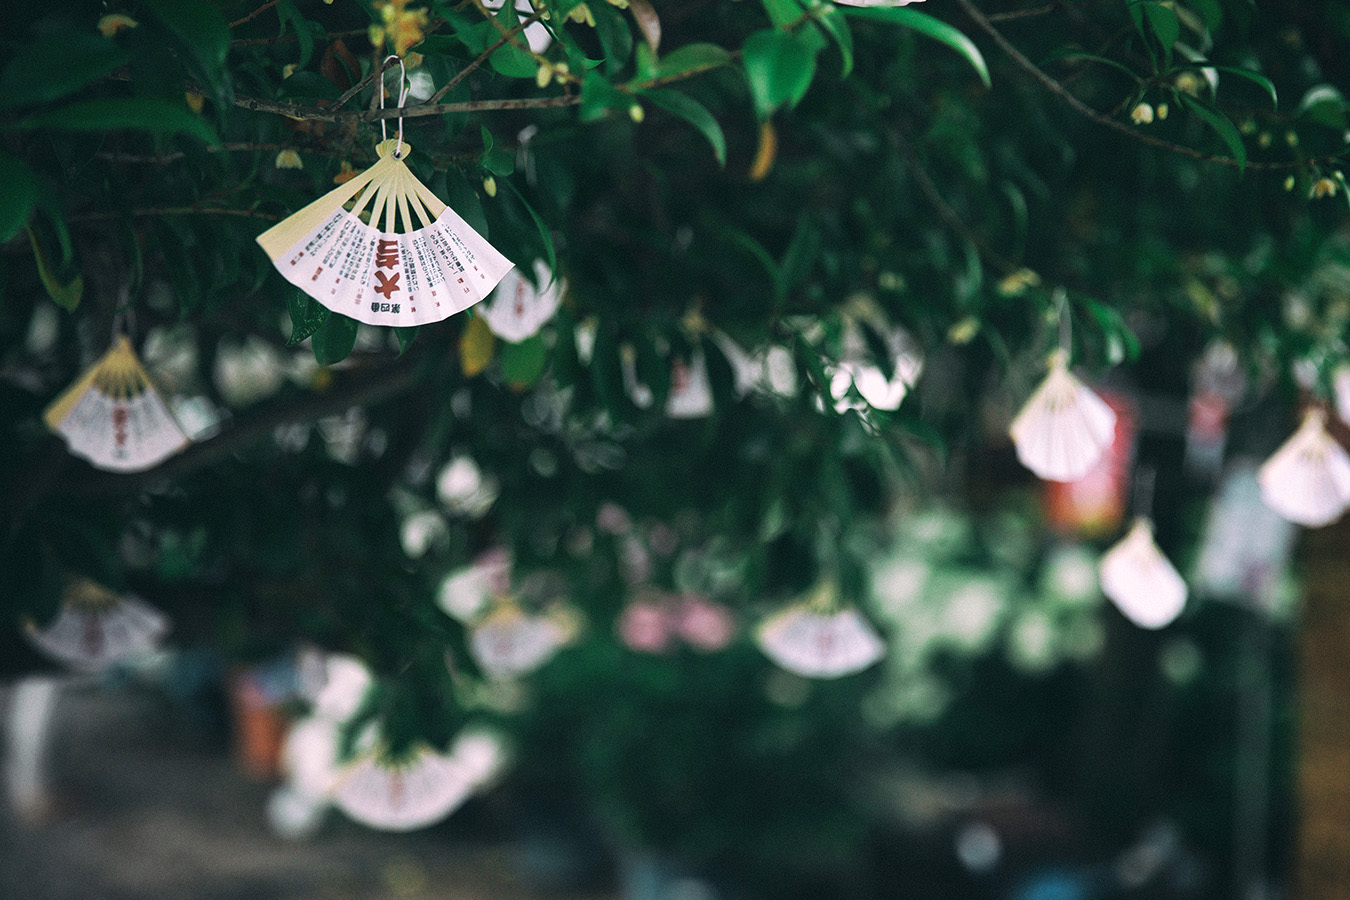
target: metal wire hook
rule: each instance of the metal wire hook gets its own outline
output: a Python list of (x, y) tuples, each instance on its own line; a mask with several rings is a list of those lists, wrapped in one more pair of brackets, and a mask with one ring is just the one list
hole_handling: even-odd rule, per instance
[[(409, 88), (406, 77), (406, 69), (403, 59), (395, 54), (391, 54), (382, 61), (382, 68), (387, 69), (391, 60), (397, 61), (400, 68), (400, 87), (397, 108), (401, 111), (405, 105)], [(400, 113), (398, 117), (398, 125), (397, 144), (393, 154), (394, 158), (401, 158), (403, 143), (403, 117)], [(380, 101), (379, 106), (382, 111), (385, 107), (383, 76), (382, 72), (381, 77), (381, 88), (379, 94)], [(386, 119), (381, 118), (381, 127), (382, 141), (387, 139)]]

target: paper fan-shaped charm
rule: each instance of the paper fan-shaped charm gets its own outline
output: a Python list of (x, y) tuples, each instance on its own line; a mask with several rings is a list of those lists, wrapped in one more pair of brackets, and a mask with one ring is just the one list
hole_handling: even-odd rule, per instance
[(670, 391), (665, 410), (667, 416), (673, 418), (701, 418), (711, 414), (714, 406), (711, 386), (705, 358), (702, 350), (696, 347), (687, 360), (677, 356), (671, 356), (671, 370)]
[(834, 678), (862, 671), (880, 660), (885, 655), (885, 646), (873, 628), (855, 607), (836, 608), (833, 600), (834, 588), (826, 584), (807, 602), (797, 604), (764, 620), (756, 630), (755, 638), (762, 651), (775, 663), (788, 671), (807, 677)]
[[(404, 161), (411, 149), (407, 143), (391, 138), (377, 145), (378, 163), (261, 234), (256, 240), (286, 279), (330, 309), (374, 326), (412, 326), (439, 321), (480, 301), (495, 287), (513, 265), (411, 174)], [(361, 219), (368, 212), (369, 224)]]
[(1298, 430), (1262, 465), (1258, 476), (1263, 499), (1268, 506), (1286, 519), (1305, 526), (1316, 527), (1328, 524), (1339, 518), (1350, 503), (1350, 457), (1325, 429), (1325, 414), (1317, 408), (1309, 412)]
[(509, 342), (518, 343), (536, 334), (544, 324), (551, 320), (559, 308), (564, 285), (554, 278), (547, 265), (541, 259), (534, 262), (535, 284), (531, 282), (516, 269), (507, 272), (480, 311), (495, 336)]
[(1158, 629), (1170, 624), (1182, 611), (1188, 594), (1185, 582), (1154, 542), (1152, 524), (1148, 519), (1138, 518), (1124, 538), (1103, 556), (1099, 564), (1099, 577), (1103, 592), (1130, 621), (1143, 628)]
[(425, 827), (443, 819), (461, 805), (477, 785), (474, 769), (458, 760), (438, 753), (426, 746), (419, 746), (400, 759), (391, 759), (379, 750), (368, 752), (344, 768), (338, 777), (332, 796), (335, 804), (352, 819), (374, 828), (393, 831), (407, 831)]
[(1075, 378), (1067, 369), (1067, 353), (1058, 350), (1050, 359), (1050, 371), (1011, 424), (1010, 432), (1019, 460), (1041, 479), (1071, 483), (1084, 476), (1098, 460), (1114, 436), (1116, 415), (1104, 401)]
[(489, 676), (495, 678), (509, 678), (527, 674), (543, 666), (565, 644), (572, 638), (572, 630), (562, 616), (526, 614), (513, 600), (502, 600), (479, 624), (473, 627), (468, 646), (476, 661)]
[(118, 335), (109, 351), (49, 406), (43, 416), (47, 425), (65, 440), (71, 452), (86, 459), (97, 468), (120, 472), (136, 472), (151, 468), (184, 448), (190, 442), (153, 384), (126, 336)]
[(27, 630), (29, 638), (41, 651), (76, 671), (90, 673), (101, 672), (118, 663), (156, 650), (169, 628), (169, 621), (164, 614), (138, 598), (118, 595), (90, 581), (78, 579), (67, 591), (61, 609), (53, 622), (43, 629), (30, 624)]

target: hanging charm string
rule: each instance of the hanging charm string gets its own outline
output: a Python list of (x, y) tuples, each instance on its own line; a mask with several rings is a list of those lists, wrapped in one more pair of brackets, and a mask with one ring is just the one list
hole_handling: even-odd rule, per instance
[(1066, 289), (1059, 287), (1054, 292), (1053, 299), (1056, 306), (1058, 316), (1059, 346), (1065, 357), (1066, 365), (1072, 356), (1072, 331), (1071, 312), (1069, 308)]
[(1152, 466), (1138, 466), (1135, 473), (1132, 502), (1134, 518), (1145, 518), (1152, 519), (1152, 508), (1156, 479), (1156, 469)]
[[(400, 83), (397, 107), (400, 111), (405, 108), (409, 87), (406, 77), (406, 69), (403, 59), (395, 54), (391, 54), (382, 61), (382, 67), (388, 68), (391, 60), (396, 61), (400, 68)], [(395, 159), (401, 158), (403, 143), (403, 115), (398, 115), (398, 125), (397, 144), (393, 155)], [(383, 78), (381, 78), (380, 102), (379, 106), (382, 111), (385, 107), (385, 92), (383, 84)], [(382, 118), (380, 123), (381, 125), (382, 141), (387, 140), (386, 120)]]

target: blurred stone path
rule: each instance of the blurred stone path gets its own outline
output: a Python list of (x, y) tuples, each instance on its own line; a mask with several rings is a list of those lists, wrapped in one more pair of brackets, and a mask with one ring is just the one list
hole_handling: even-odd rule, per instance
[[(56, 708), (50, 776), (53, 799), (51, 810), (35, 822), (24, 822), (7, 808), (0, 811), (0, 898), (15, 900), (445, 900), (608, 900), (604, 895), (542, 893), (521, 882), (516, 855), (506, 846), (475, 841), (453, 822), (410, 834), (381, 834), (351, 823), (335, 811), (315, 838), (296, 844), (272, 835), (264, 812), (271, 788), (241, 776), (219, 740), (209, 739), (175, 706), (159, 696), (133, 688), (80, 688), (62, 690)], [(0, 692), (0, 709), (10, 699)]]

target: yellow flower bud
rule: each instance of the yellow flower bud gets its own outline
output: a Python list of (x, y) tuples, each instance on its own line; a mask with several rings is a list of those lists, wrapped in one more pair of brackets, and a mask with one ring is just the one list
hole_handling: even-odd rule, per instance
[(1167, 117), (1169, 112), (1169, 106), (1165, 103), (1159, 103), (1156, 110), (1157, 118), (1164, 121)]
[(1130, 119), (1137, 125), (1144, 125), (1151, 124), (1154, 120), (1154, 110), (1152, 106), (1146, 103), (1140, 102), (1130, 111)]
[(973, 316), (969, 316), (950, 326), (947, 335), (948, 343), (959, 346), (967, 344), (975, 337), (980, 328), (980, 322)]
[(1296, 183), (1295, 177), (1292, 175), (1288, 175), (1284, 181), (1284, 189), (1287, 191), (1292, 191)]
[(338, 184), (343, 184), (355, 177), (356, 173), (350, 162), (344, 160), (340, 165), (340, 169), (337, 175), (334, 176), (333, 183)]
[(128, 30), (138, 27), (138, 22), (129, 16), (122, 14), (109, 14), (102, 17), (97, 24), (97, 29), (103, 37), (108, 38), (123, 30)]
[(296, 150), (287, 148), (279, 151), (275, 159), (274, 164), (277, 169), (292, 169), (297, 170), (303, 168), (303, 161)]
[(645, 113), (643, 108), (640, 104), (635, 102), (629, 108), (629, 115), (633, 122), (640, 123), (645, 119)]
[(552, 79), (554, 72), (553, 66), (548, 61), (541, 61), (536, 74), (536, 84), (541, 89), (547, 86)]
[(492, 175), (487, 175), (483, 181), (483, 186), (486, 194), (491, 198), (496, 196), (497, 192), (497, 185), (495, 179)]
[(283, 79), (289, 78), (296, 72), (298, 67), (296, 63), (294, 63), (284, 65), (282, 71)]
[(1310, 192), (1310, 198), (1314, 199), (1318, 199), (1335, 196), (1337, 190), (1337, 184), (1335, 180), (1329, 177), (1324, 176), (1316, 180), (1312, 186)]
[(191, 92), (185, 92), (185, 100), (186, 104), (191, 111), (197, 114), (201, 113), (204, 106), (205, 99), (203, 95)]

